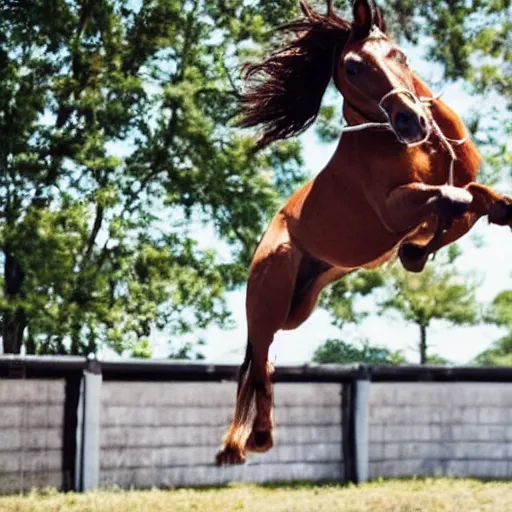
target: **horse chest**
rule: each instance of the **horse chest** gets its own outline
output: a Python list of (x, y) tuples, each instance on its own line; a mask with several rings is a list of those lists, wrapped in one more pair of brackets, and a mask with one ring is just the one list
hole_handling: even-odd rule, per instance
[(291, 236), (306, 253), (331, 265), (346, 268), (353, 268), (373, 261), (392, 250), (399, 240), (385, 230), (367, 199), (360, 181), (348, 179), (334, 173), (326, 172), (320, 174), (316, 179), (291, 198), (283, 210), (287, 220), (287, 225)]
[[(444, 148), (438, 144), (428, 143), (418, 147), (401, 149), (397, 151), (383, 154), (381, 161), (377, 166), (371, 166), (371, 172), (367, 179), (367, 186), (372, 187), (371, 183), (381, 182), (385, 193), (400, 185), (417, 182), (432, 185), (440, 185), (448, 183), (450, 174), (451, 157)], [(457, 158), (454, 162), (454, 186), (463, 186), (474, 180), (477, 174), (479, 164), (478, 155), (473, 155), (473, 148), (456, 149)]]

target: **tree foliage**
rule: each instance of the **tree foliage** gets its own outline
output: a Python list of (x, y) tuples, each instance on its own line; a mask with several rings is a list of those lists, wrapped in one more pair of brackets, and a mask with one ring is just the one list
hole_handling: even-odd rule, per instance
[[(215, 323), (227, 327), (229, 316), (223, 299), (226, 288), (244, 281), (246, 264), (264, 224), (281, 199), (302, 177), (299, 143), (286, 141), (259, 155), (252, 152), (251, 134), (241, 134), (230, 126), (237, 113), (238, 71), (243, 60), (260, 52), (270, 37), (268, 28), (296, 15), (296, 1), (260, 2), (177, 0), (53, 0), (35, 3), (6, 0), (0, 7), (0, 243), (5, 267), (0, 307), (4, 352), (18, 352), (24, 342), (29, 353), (88, 353), (108, 345), (120, 354), (126, 351), (148, 356), (148, 339), (153, 329), (166, 329), (170, 337)], [(221, 260), (217, 251), (201, 248), (193, 230), (206, 224), (230, 247), (230, 255)]]
[(475, 364), (485, 366), (512, 366), (512, 332), (509, 332), (503, 337), (494, 342), (491, 347), (485, 350), (475, 357), (473, 361)]
[(512, 291), (506, 290), (499, 293), (495, 298), (485, 315), (485, 320), (489, 323), (505, 328), (508, 332), (504, 336), (493, 343), (491, 347), (482, 352), (474, 359), (474, 363), (481, 365), (496, 366), (507, 366), (512, 365)]
[[(328, 288), (320, 298), (320, 305), (330, 313), (332, 324), (341, 329), (350, 324), (358, 325), (371, 314), (383, 315), (393, 312), (398, 314), (405, 323), (413, 323), (418, 327), (419, 335), (418, 346), (421, 364), (446, 364), (450, 362), (438, 355), (429, 353), (427, 335), (432, 322), (438, 320), (446, 321), (454, 325), (473, 325), (480, 321), (479, 309), (476, 297), (476, 283), (470, 278), (457, 270), (456, 261), (460, 253), (457, 245), (452, 245), (436, 255), (436, 261), (431, 263), (420, 273), (409, 273), (400, 266), (398, 262), (376, 270), (361, 270), (348, 275)], [(376, 357), (375, 361), (383, 364), (392, 360), (392, 353), (381, 347), (371, 347), (365, 341), (360, 349), (357, 343), (347, 343), (341, 340), (327, 340), (314, 355), (316, 362), (364, 362)], [(501, 307), (506, 311), (506, 304)]]
[(331, 363), (340, 364), (347, 364), (356, 363), (382, 365), (392, 365), (406, 363), (405, 359), (400, 351), (392, 351), (384, 347), (372, 345), (366, 340), (359, 343), (348, 343), (340, 339), (328, 339), (315, 350), (313, 357), (314, 362), (325, 364)]
[(448, 2), (441, 0), (429, 0), (422, 2), (415, 2), (411, 0), (392, 0), (388, 5), (388, 10), (392, 12), (398, 22), (397, 27), (409, 41), (416, 43), (428, 36), (430, 40), (428, 57), (443, 64), (447, 79), (465, 78), (482, 87), (497, 87), (500, 92), (512, 98), (512, 91), (510, 77), (510, 66), (512, 62), (512, 56), (510, 52), (510, 31), (512, 20), (511, 4), (509, 0), (475, 0), (471, 1), (455, 0)]
[(501, 327), (504, 327), (512, 331), (512, 290), (504, 290), (497, 295), (488, 309), (485, 315), (486, 321)]
[(392, 311), (398, 313), (403, 320), (415, 324), (419, 331), (419, 341), (420, 363), (425, 365), (428, 361), (428, 345), (427, 334), (432, 322), (436, 320), (443, 320), (455, 325), (473, 325), (479, 320), (478, 305), (475, 294), (476, 284), (458, 271), (455, 262), (458, 254), (456, 245), (452, 245), (446, 250), (441, 251), (436, 257), (437, 261), (430, 264), (420, 273), (409, 273), (397, 264), (390, 269), (389, 279), (386, 283), (387, 291), (387, 297), (379, 303), (381, 312)]
[(383, 286), (385, 282), (385, 274), (380, 270), (360, 270), (344, 277), (332, 285), (321, 294), (319, 305), (330, 312), (333, 325), (342, 328), (347, 324), (355, 324), (360, 322), (371, 313), (361, 303), (361, 299), (368, 297), (377, 289)]

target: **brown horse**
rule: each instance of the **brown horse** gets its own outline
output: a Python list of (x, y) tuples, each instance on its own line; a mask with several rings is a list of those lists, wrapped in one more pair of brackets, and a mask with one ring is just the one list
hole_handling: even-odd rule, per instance
[(512, 199), (475, 182), (481, 159), (460, 118), (430, 90), (409, 68), (405, 54), (388, 38), (382, 13), (371, 0), (354, 0), (352, 23), (337, 16), (330, 5), (326, 15), (321, 15), (301, 1), (303, 17), (283, 27), (285, 31), (294, 36), (290, 43), (261, 63), (248, 67), (247, 74), (254, 81), (242, 99), (243, 126), (259, 126), (263, 128), (259, 146), (300, 133), (310, 125), (317, 116), (323, 94), (331, 78), (344, 99), (343, 114), (349, 126), (330, 161), (316, 177), (294, 193), (272, 220), (255, 253), (248, 278), (246, 303), (248, 335), (246, 356), (240, 370), (235, 414), (217, 458), (217, 464), (244, 463), (247, 451), (266, 452), (273, 444), (271, 368), (267, 360), (269, 347), (277, 330), (296, 328), (309, 317), (322, 289), (328, 284), (357, 269), (377, 267), (397, 255), (407, 270), (422, 271), (431, 253), (465, 235), (480, 217), (487, 215), (490, 222), (508, 226), (512, 221)]

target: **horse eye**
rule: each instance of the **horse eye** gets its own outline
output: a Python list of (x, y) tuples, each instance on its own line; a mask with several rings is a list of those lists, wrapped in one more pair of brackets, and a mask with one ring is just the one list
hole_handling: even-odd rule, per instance
[(408, 60), (405, 54), (404, 54), (400, 52), (400, 53), (397, 54), (397, 59), (401, 64), (406, 65), (408, 64)]
[(408, 64), (408, 60), (405, 54), (395, 49), (389, 53), (389, 57), (390, 57), (395, 60), (399, 63), (403, 65), (407, 65)]
[(353, 59), (347, 59), (345, 62), (345, 71), (348, 76), (354, 76), (358, 75), (362, 71), (364, 67), (364, 63), (360, 61)]

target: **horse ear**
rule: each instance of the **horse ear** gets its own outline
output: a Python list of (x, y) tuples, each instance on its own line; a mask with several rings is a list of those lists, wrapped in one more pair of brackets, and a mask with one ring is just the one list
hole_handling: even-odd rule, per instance
[(374, 23), (385, 35), (387, 32), (387, 24), (384, 17), (384, 14), (381, 8), (377, 6), (375, 13), (376, 13)]
[(353, 6), (353, 11), (354, 25), (359, 28), (369, 31), (375, 20), (375, 6), (372, 0), (355, 0)]

